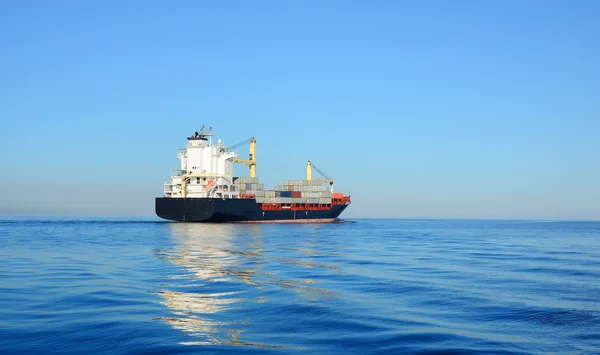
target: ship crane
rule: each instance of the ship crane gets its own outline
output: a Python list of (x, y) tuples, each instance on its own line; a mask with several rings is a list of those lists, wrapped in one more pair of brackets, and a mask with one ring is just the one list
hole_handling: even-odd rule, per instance
[(232, 151), (236, 150), (238, 148), (247, 144), (251, 142), (253, 138), (249, 138), (241, 142), (235, 144), (231, 146), (227, 147), (227, 150)]
[[(325, 183), (329, 183), (331, 187), (331, 191), (333, 194), (334, 182), (334, 181), (324, 173), (316, 166), (310, 162), (310, 159), (307, 164), (306, 171), (306, 179), (309, 180), (313, 180), (320, 181)], [(324, 179), (318, 179), (312, 178), (312, 171), (313, 167)]]
[(240, 163), (249, 166), (250, 172), (250, 177), (256, 177), (256, 139), (253, 137), (241, 142), (236, 144), (228, 148), (229, 151), (232, 151), (239, 147), (244, 145), (250, 143), (250, 148), (249, 159), (245, 159), (237, 157), (230, 158), (230, 160), (235, 163)]

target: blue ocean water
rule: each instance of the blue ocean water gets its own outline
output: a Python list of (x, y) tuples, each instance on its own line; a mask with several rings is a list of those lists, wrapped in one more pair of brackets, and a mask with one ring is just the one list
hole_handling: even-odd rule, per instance
[(600, 222), (412, 220), (359, 220), (327, 225), (219, 225), (138, 221), (66, 220), (0, 220), (0, 352), (14, 354), (85, 354), (222, 353), (399, 354), (426, 353), (463, 354), (600, 354)]

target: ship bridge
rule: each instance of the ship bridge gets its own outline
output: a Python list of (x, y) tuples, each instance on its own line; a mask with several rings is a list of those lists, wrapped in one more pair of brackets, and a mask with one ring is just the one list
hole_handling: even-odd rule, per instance
[(179, 198), (192, 197), (203, 198), (208, 197), (231, 198), (239, 197), (239, 191), (234, 187), (233, 164), (239, 162), (250, 166), (251, 174), (255, 174), (256, 163), (255, 157), (255, 139), (251, 143), (251, 150), (254, 154), (248, 160), (237, 157), (234, 150), (224, 145), (221, 139), (213, 142), (212, 126), (206, 133), (203, 125), (200, 130), (192, 133), (187, 139), (187, 147), (178, 149), (177, 156), (180, 160), (180, 168), (171, 170), (170, 180), (164, 184), (164, 197)]

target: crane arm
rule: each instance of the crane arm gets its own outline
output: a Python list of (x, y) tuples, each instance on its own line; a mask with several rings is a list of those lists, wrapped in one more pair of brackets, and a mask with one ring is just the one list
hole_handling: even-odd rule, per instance
[(239, 163), (250, 166), (250, 165), (254, 165), (257, 163), (251, 160), (245, 159), (244, 159), (236, 157), (228, 159), (235, 163)]
[(250, 167), (250, 177), (256, 177), (256, 139), (253, 137), (227, 148), (228, 151), (233, 152), (233, 150), (241, 146), (250, 143), (250, 148), (249, 159), (244, 159), (237, 157), (228, 158), (233, 162), (236, 163), (241, 163)]
[(251, 142), (253, 138), (249, 138), (241, 142), (235, 144), (231, 146), (227, 147), (227, 150), (234, 150), (238, 148)]
[(311, 163), (313, 169), (317, 171), (320, 175), (324, 177), (326, 179), (314, 179), (317, 180), (321, 180), (325, 182), (333, 182), (333, 180), (321, 171), (318, 167), (313, 164), (315, 163)]

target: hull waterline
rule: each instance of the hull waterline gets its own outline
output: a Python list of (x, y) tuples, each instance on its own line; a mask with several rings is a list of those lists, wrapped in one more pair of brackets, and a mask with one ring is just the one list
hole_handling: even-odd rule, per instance
[(333, 205), (327, 210), (284, 210), (263, 210), (255, 199), (231, 199), (209, 198), (156, 198), (155, 211), (158, 216), (164, 219), (181, 222), (229, 223), (334, 223), (347, 206), (343, 204)]

